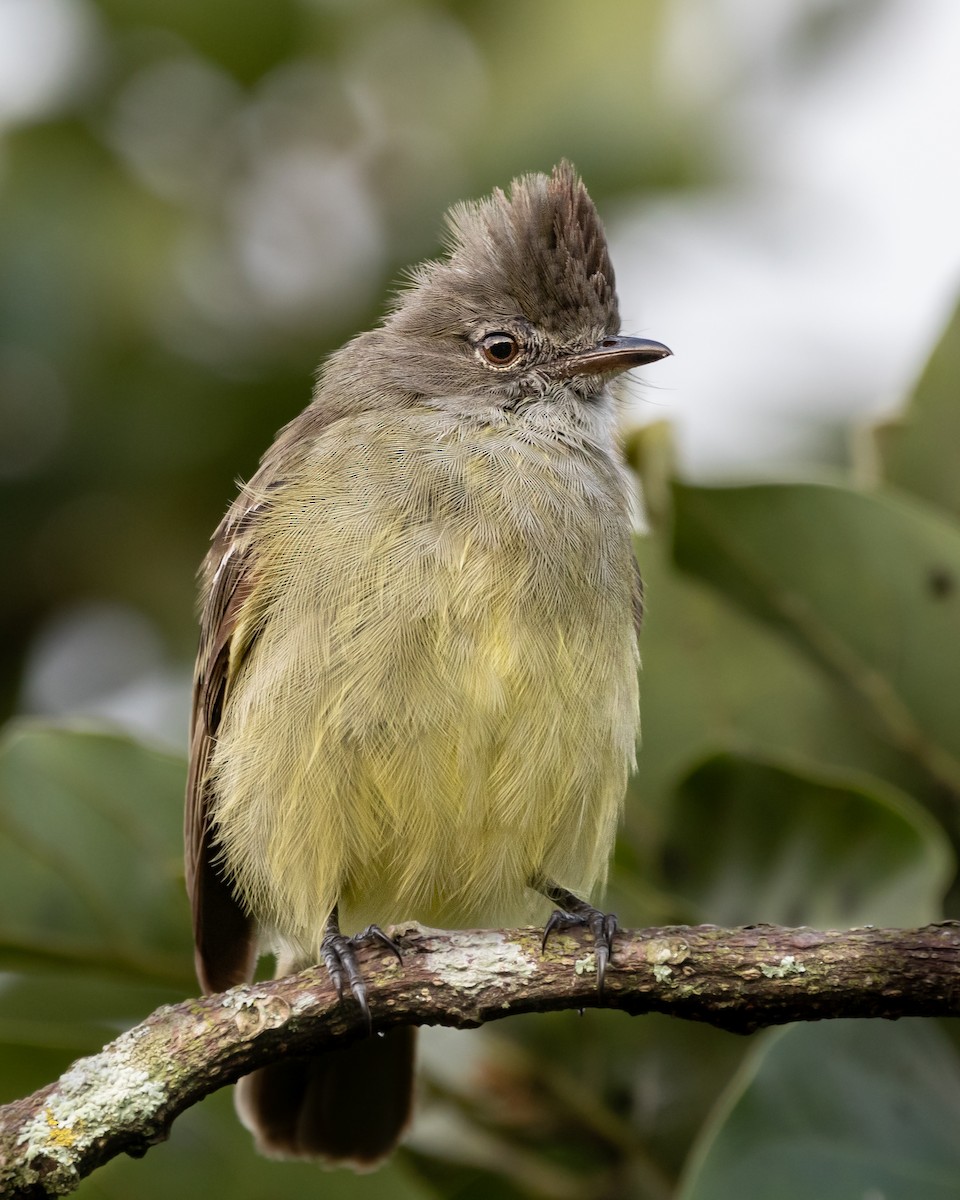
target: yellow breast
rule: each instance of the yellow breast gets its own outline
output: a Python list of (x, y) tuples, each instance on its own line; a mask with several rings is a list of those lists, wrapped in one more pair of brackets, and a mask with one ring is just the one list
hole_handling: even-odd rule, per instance
[(220, 824), (227, 864), (252, 912), (287, 943), (315, 955), (326, 915), (339, 900), (345, 926), (410, 919), (445, 925), (502, 923), (523, 916), (526, 881), (537, 870), (585, 894), (603, 879), (633, 753), (637, 719), (636, 651), (631, 618), (632, 559), (622, 479), (614, 462), (587, 450), (493, 428), (424, 427), (412, 413), (389, 421), (358, 418), (334, 439), (320, 437), (302, 470), (270, 500), (255, 604), (258, 634), (239, 672), (213, 757), (214, 817)]

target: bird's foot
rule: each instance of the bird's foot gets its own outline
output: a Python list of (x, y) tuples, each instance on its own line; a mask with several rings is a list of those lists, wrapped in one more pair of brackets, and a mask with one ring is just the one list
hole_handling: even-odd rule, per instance
[(388, 936), (379, 926), (371, 925), (356, 935), (346, 936), (340, 932), (335, 910), (328, 924), (326, 932), (321, 944), (321, 957), (339, 998), (343, 1000), (345, 983), (348, 985), (369, 1026), (373, 1026), (367, 998), (367, 989), (356, 959), (355, 949), (365, 945), (377, 944), (387, 949), (396, 956), (398, 962), (402, 962), (401, 951), (396, 941)]
[(599, 996), (603, 996), (606, 971), (613, 954), (613, 940), (619, 926), (615, 914), (602, 912), (591, 905), (570, 895), (575, 904), (565, 903), (565, 908), (554, 910), (545, 926), (541, 949), (545, 949), (550, 935), (555, 932), (575, 928), (587, 928), (593, 936), (597, 970), (597, 984)]

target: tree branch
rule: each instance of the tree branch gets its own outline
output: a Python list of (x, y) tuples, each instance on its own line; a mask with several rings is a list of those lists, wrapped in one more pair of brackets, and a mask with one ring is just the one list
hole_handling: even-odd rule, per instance
[[(960, 923), (948, 922), (915, 930), (865, 929), (835, 933), (761, 925), (731, 930), (710, 926), (657, 928), (619, 933), (603, 999), (597, 996), (594, 957), (589, 942), (558, 934), (541, 955), (539, 930), (435, 932), (412, 924), (394, 930), (405, 952), (402, 968), (391, 953), (375, 946), (360, 953), (375, 1029), (408, 1023), (466, 1028), (519, 1013), (608, 1006), (635, 1015), (656, 1011), (746, 1033), (762, 1026), (827, 1018), (956, 1015), (960, 1009)], [(139, 1155), (166, 1137), (173, 1118), (208, 1094), (273, 1059), (367, 1036), (365, 1023), (352, 999), (339, 1003), (323, 969), (310, 969), (297, 975), (163, 1007), (95, 1055), (77, 1061), (57, 1082), (0, 1109), (0, 1196), (25, 1200), (67, 1193), (98, 1166), (122, 1152)]]

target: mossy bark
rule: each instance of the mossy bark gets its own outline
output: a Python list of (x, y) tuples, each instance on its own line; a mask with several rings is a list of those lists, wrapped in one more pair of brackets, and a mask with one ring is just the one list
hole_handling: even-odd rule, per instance
[[(654, 928), (618, 934), (603, 997), (598, 994), (590, 939), (558, 934), (541, 954), (539, 930), (439, 932), (406, 925), (394, 931), (404, 951), (403, 963), (376, 945), (360, 954), (375, 1029), (408, 1023), (468, 1028), (518, 1013), (608, 1006), (635, 1015), (654, 1011), (748, 1033), (762, 1026), (830, 1018), (957, 1015), (960, 1010), (960, 923), (947, 922), (913, 930), (867, 928), (843, 932), (759, 925), (727, 930), (711, 926)], [(367, 1026), (353, 1000), (339, 1002), (322, 968), (161, 1008), (95, 1055), (77, 1061), (57, 1082), (0, 1109), (0, 1195), (16, 1200), (66, 1194), (98, 1166), (122, 1152), (138, 1155), (166, 1137), (173, 1118), (209, 1093), (276, 1058), (368, 1035)]]

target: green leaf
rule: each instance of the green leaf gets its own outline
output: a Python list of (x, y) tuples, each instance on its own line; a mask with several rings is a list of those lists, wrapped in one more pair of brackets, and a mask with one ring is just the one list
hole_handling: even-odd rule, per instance
[(721, 1102), (695, 1150), (676, 1200), (896, 1200), (954, 1200), (960, 1193), (960, 1060), (946, 1036), (933, 1021), (907, 1020), (894, 1024), (876, 1021), (836, 1021), (796, 1026), (765, 1036)]
[(957, 465), (957, 448), (960, 444), (960, 311), (958, 307), (927, 365), (903, 414), (877, 426), (871, 431), (873, 452), (876, 460), (869, 468), (886, 481), (912, 493), (960, 517), (960, 472)]
[[(659, 842), (661, 814), (670, 803), (678, 780), (703, 759), (720, 750), (736, 750), (763, 758), (774, 756), (805, 763), (812, 769), (856, 770), (889, 780), (902, 789), (918, 795), (930, 782), (911, 760), (892, 746), (881, 730), (864, 718), (861, 705), (795, 645), (665, 560), (659, 540), (646, 538), (637, 542), (637, 552), (647, 587), (647, 611), (640, 641), (643, 665), (641, 675), (642, 742), (626, 811), (626, 837), (620, 840), (619, 858), (626, 865), (632, 850), (640, 858), (633, 870), (649, 873), (648, 850)], [(666, 914), (650, 911), (644, 918), (654, 922)], [(614, 878), (619, 885), (625, 872)]]
[(4, 902), (0, 910), (0, 962), (13, 965), (52, 963), (97, 967), (193, 989), (189, 914), (183, 885), (181, 815), (185, 768), (183, 761), (121, 736), (77, 730), (53, 729), (25, 723), (12, 727), (0, 743), (0, 877), (4, 882)]
[(781, 763), (759, 761), (729, 754), (714, 757), (694, 769), (680, 784), (665, 835), (664, 852), (673, 888), (691, 904), (694, 921), (728, 925), (760, 922), (833, 928), (867, 924), (911, 927), (941, 918), (942, 900), (954, 872), (953, 856), (943, 831), (915, 801), (876, 780), (818, 773)]
[(182, 990), (121, 978), (105, 978), (77, 966), (67, 973), (47, 969), (24, 974), (0, 973), (0, 1105), (29, 1094), (60, 1076), (76, 1057), (95, 1052), (161, 1005), (182, 999)]
[(898, 748), (916, 759), (929, 775), (954, 793), (960, 793), (960, 543), (960, 530), (931, 509), (888, 495), (867, 495), (836, 486), (810, 484), (712, 489), (675, 485), (674, 553), (678, 564), (780, 630), (854, 693)]
[(484, 1129), (495, 1128), (505, 1142), (540, 1154), (545, 1162), (581, 1178), (581, 1188), (540, 1187), (543, 1195), (610, 1196), (611, 1170), (624, 1189), (616, 1195), (650, 1198), (672, 1195), (671, 1181), (677, 1177), (693, 1140), (709, 1114), (714, 1101), (750, 1048), (749, 1040), (713, 1027), (655, 1014), (625, 1021), (619, 1013), (595, 1011), (580, 1015), (570, 1012), (528, 1015), (484, 1029), (484, 1046), (473, 1069), (458, 1081), (459, 1101)]
[(60, 1049), (74, 1057), (94, 1052), (161, 1005), (183, 1000), (180, 990), (123, 979), (106, 978), (77, 970), (62, 973), (47, 970), (28, 973), (0, 973), (0, 1045)]
[(315, 1163), (270, 1161), (255, 1152), (250, 1134), (240, 1124), (232, 1105), (232, 1089), (223, 1089), (187, 1111), (174, 1122), (169, 1141), (153, 1147), (143, 1159), (135, 1160), (125, 1156), (111, 1160), (81, 1184), (75, 1195), (81, 1200), (168, 1200), (172, 1196), (180, 1200), (303, 1200), (314, 1197), (326, 1200), (437, 1200), (433, 1190), (411, 1177), (411, 1173), (395, 1159), (371, 1174), (359, 1175), (348, 1169), (326, 1170)]
[(625, 438), (624, 454), (629, 466), (635, 473), (641, 485), (644, 516), (652, 528), (658, 531), (666, 526), (669, 520), (671, 504), (671, 484), (677, 472), (677, 456), (673, 424), (666, 420), (658, 420), (631, 430)]

